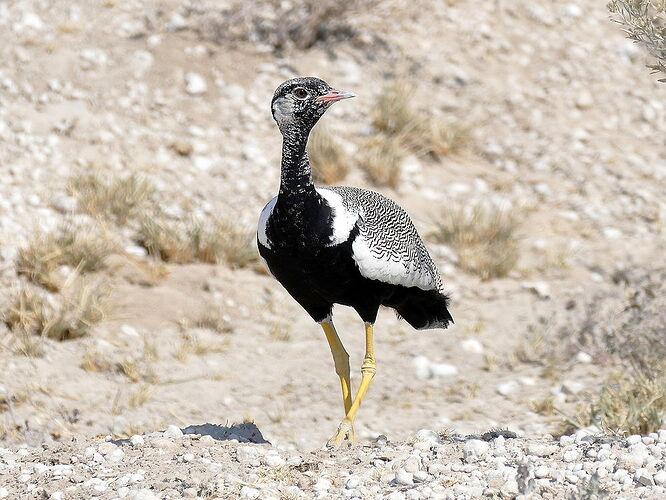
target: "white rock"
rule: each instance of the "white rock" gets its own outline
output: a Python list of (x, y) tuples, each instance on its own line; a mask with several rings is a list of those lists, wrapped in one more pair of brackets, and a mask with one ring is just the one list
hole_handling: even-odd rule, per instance
[(587, 364), (592, 362), (592, 356), (582, 351), (579, 351), (576, 356), (576, 359), (578, 362)]
[(666, 483), (666, 470), (661, 469), (663, 470), (658, 471), (653, 477), (654, 483), (658, 485), (665, 485)]
[(550, 477), (550, 469), (546, 466), (541, 466), (537, 467), (534, 471), (535, 477), (538, 478), (546, 478)]
[(242, 498), (255, 499), (259, 496), (261, 490), (247, 486), (243, 486), (240, 491), (240, 497)]
[(617, 466), (632, 471), (633, 471), (643, 466), (645, 462), (646, 457), (640, 454), (635, 454), (630, 452), (620, 454), (617, 459)]
[(407, 471), (403, 468), (399, 468), (395, 474), (395, 483), (402, 485), (409, 485), (413, 484), (413, 474)]
[(434, 377), (439, 377), (452, 376), (457, 374), (458, 370), (456, 366), (450, 364), (444, 363), (431, 363), (430, 368), (432, 373)]
[(638, 435), (631, 435), (626, 438), (627, 445), (629, 446), (637, 444), (641, 442), (642, 442), (642, 436)]
[(354, 477), (350, 477), (346, 482), (345, 487), (348, 489), (353, 489), (358, 487), (359, 486), (359, 482), (358, 478)]
[(279, 455), (277, 451), (272, 450), (267, 452), (265, 456), (263, 457), (262, 462), (265, 465), (271, 467), (278, 467), (286, 464), (286, 460)]
[(238, 446), (236, 450), (236, 456), (238, 461), (242, 463), (248, 462), (257, 459), (259, 455), (259, 451), (256, 447), (248, 446)]
[(63, 493), (60, 491), (55, 491), (49, 496), (49, 500), (62, 500), (63, 496)]
[(7, 489), (3, 487), (0, 487), (0, 499), (7, 498), (9, 495), (9, 493)]
[(324, 477), (320, 477), (314, 485), (313, 487), (316, 491), (320, 492), (324, 492), (329, 490), (332, 485), (332, 482), (328, 479)]
[(149, 489), (144, 488), (137, 490), (131, 491), (128, 496), (127, 495), (128, 500), (160, 500), (159, 496), (158, 496)]
[(546, 282), (526, 282), (522, 283), (522, 287), (527, 290), (535, 294), (538, 298), (543, 299), (550, 299), (551, 295), (550, 285)]
[(165, 431), (163, 432), (163, 436), (166, 438), (171, 438), (178, 439), (183, 437), (183, 435), (182, 430), (178, 427), (174, 425), (169, 425)]
[(97, 451), (104, 456), (108, 455), (114, 452), (119, 449), (117, 445), (111, 442), (103, 442), (98, 446), (98, 450)]
[(191, 95), (199, 95), (205, 93), (207, 90), (207, 84), (205, 79), (200, 74), (193, 72), (189, 72), (185, 74), (186, 92)]
[(439, 434), (432, 430), (426, 429), (422, 429), (417, 431), (414, 438), (418, 441), (423, 441), (435, 443), (440, 443), (441, 441)]
[(465, 442), (463, 449), (464, 454), (466, 458), (482, 458), (488, 453), (489, 449), (489, 444), (485, 441), (480, 440), (476, 439), (472, 439)]
[(661, 443), (666, 443), (666, 429), (663, 429), (658, 431), (658, 442)]
[(395, 491), (390, 494), (385, 498), (388, 500), (406, 500), (406, 497), (404, 493), (399, 491)]
[(140, 435), (134, 435), (130, 437), (130, 442), (132, 446), (142, 446), (145, 442), (143, 437)]
[(515, 380), (512, 380), (499, 384), (496, 388), (497, 393), (504, 396), (507, 396), (515, 392), (520, 388), (520, 384)]
[(581, 458), (581, 454), (579, 450), (576, 448), (572, 448), (565, 450), (562, 456), (563, 461), (568, 463), (577, 461)]
[(461, 344), (462, 349), (469, 352), (477, 354), (483, 354), (484, 350), (483, 346), (480, 341), (475, 339), (471, 338), (462, 341)]
[(648, 469), (640, 468), (636, 470), (634, 476), (634, 480), (640, 484), (644, 486), (654, 486), (654, 482), (651, 474), (646, 470)]
[(567, 380), (562, 383), (561, 387), (561, 391), (566, 394), (573, 395), (577, 394), (584, 390), (585, 387), (584, 384), (578, 381), (571, 380)]
[(428, 479), (428, 474), (426, 471), (418, 470), (420, 471), (415, 471), (413, 474), (413, 478), (415, 482), (426, 482)]

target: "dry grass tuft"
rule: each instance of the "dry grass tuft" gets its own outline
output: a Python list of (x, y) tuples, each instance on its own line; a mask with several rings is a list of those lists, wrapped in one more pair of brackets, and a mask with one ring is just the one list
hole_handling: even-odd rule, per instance
[(125, 177), (113, 176), (109, 174), (104, 175), (97, 173), (92, 173), (73, 177), (68, 184), (68, 191), (79, 200), (80, 209), (92, 216), (102, 217), (122, 225), (129, 220), (137, 217), (143, 209), (146, 202), (150, 200), (155, 191), (154, 187), (146, 178), (139, 174), (133, 173)]
[(373, 125), (377, 131), (400, 141), (404, 147), (419, 155), (430, 155), (435, 157), (447, 155), (457, 152), (468, 140), (470, 129), (455, 121), (448, 121), (436, 116), (425, 115), (414, 107), (413, 97), (416, 93), (414, 89), (402, 81), (395, 80), (385, 86), (376, 99), (372, 112)]
[(149, 254), (166, 262), (187, 263), (198, 261), (209, 263), (224, 263), (233, 268), (241, 268), (249, 265), (257, 260), (257, 253), (254, 244), (254, 232), (246, 229), (229, 220), (213, 220), (191, 219), (185, 222), (174, 221), (146, 216), (141, 219), (138, 241), (146, 248)]
[(568, 430), (593, 424), (601, 426), (606, 431), (634, 434), (644, 434), (656, 431), (666, 425), (666, 337), (663, 332), (666, 321), (666, 270), (660, 269), (634, 275), (630, 270), (623, 274), (626, 287), (618, 287), (614, 294), (597, 295), (579, 308), (575, 303), (565, 310), (567, 326), (560, 329), (552, 341), (566, 357), (581, 349), (591, 354), (597, 362), (619, 366), (618, 372), (609, 378), (593, 401), (583, 407), (575, 417), (566, 417), (566, 423)]
[(51, 233), (36, 236), (19, 250), (16, 264), (18, 273), (27, 277), (32, 281), (52, 291), (56, 291), (60, 289), (67, 277), (62, 271), (64, 267), (82, 273), (94, 272), (103, 268), (105, 259), (114, 252), (113, 245), (98, 232), (75, 227), (67, 225)]
[(76, 276), (66, 283), (59, 295), (51, 295), (28, 284), (24, 284), (17, 289), (10, 298), (10, 302), (2, 316), (2, 320), (11, 330), (19, 335), (35, 335), (62, 341), (87, 335), (92, 327), (104, 318), (109, 309), (108, 302), (108, 288), (101, 283), (88, 281)]
[(460, 266), (465, 270), (479, 276), (484, 280), (505, 277), (516, 265), (519, 255), (519, 240), (516, 234), (518, 226), (518, 217), (507, 207), (490, 204), (477, 203), (447, 210), (440, 221), (436, 221), (437, 229), (432, 234), (433, 239), (438, 242), (451, 245), (457, 252), (460, 260)]
[(333, 184), (341, 181), (345, 178), (349, 171), (349, 167), (350, 159), (342, 147), (328, 131), (320, 124), (313, 129), (309, 139), (307, 149), (309, 158), (311, 161), (313, 178), (317, 182), (325, 184)]
[(201, 356), (212, 353), (218, 353), (226, 351), (229, 345), (227, 340), (221, 341), (216, 339), (212, 340), (197, 332), (181, 327), (181, 341), (175, 348), (174, 355), (180, 362), (185, 363), (188, 361), (190, 355)]
[(378, 186), (387, 186), (395, 189), (399, 184), (401, 176), (401, 164), (405, 157), (408, 153), (404, 147), (402, 139), (383, 134), (377, 134), (370, 137), (361, 149), (359, 156), (359, 165), (366, 174), (372, 183)]
[(230, 322), (224, 318), (219, 309), (212, 305), (210, 305), (204, 309), (201, 313), (185, 320), (185, 325), (191, 327), (205, 329), (224, 334), (232, 333), (234, 329)]

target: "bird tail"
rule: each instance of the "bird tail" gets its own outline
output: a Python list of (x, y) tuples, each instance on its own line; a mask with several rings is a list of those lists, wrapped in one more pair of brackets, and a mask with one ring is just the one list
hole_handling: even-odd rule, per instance
[(418, 330), (441, 328), (447, 328), (453, 319), (447, 308), (449, 301), (449, 297), (436, 290), (423, 290), (416, 288), (410, 289), (410, 293), (399, 303), (395, 307), (396, 313), (413, 327)]

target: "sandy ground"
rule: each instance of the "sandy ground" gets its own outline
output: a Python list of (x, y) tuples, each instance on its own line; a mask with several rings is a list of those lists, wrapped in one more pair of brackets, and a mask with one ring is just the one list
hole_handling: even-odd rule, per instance
[[(317, 464), (342, 492), (341, 470), (378, 479), (377, 488), (355, 496), (371, 498), (409, 489), (391, 487), (367, 467), (411, 451), (415, 432), (424, 428), (463, 436), (428, 452), (437, 464), (458, 463), (465, 436), (503, 427), (520, 435), (519, 447), (534, 440), (548, 444), (561, 431), (561, 414), (534, 410), (546, 399), (570, 416), (593, 396), (613, 366), (567, 343), (555, 365), (538, 357), (529, 362), (520, 354), (535, 347), (535, 331), (555, 345), (548, 332), (564, 329), (575, 337), (584, 305), (596, 292), (625, 293), (612, 279), (616, 272), (663, 265), (666, 173), (666, 90), (645, 70), (645, 56), (608, 20), (603, 2), (446, 2), (379, 2), (373, 9), (352, 11), (353, 38), (275, 52), (269, 42), (216, 39), (207, 30), (222, 8), (213, 2), (107, 2), (103, 5), (74, 1), (61, 10), (52, 1), (0, 4), (0, 128), (0, 220), (2, 291), (7, 297), (17, 284), (16, 251), (35, 234), (84, 216), (69, 201), (65, 186), (72, 175), (94, 170), (121, 175), (139, 171), (159, 187), (159, 205), (182, 220), (192, 213), (230, 217), (249, 228), (278, 187), (280, 141), (267, 106), (275, 86), (288, 77), (313, 73), (359, 96), (332, 109), (324, 121), (354, 157), (369, 131), (372, 100), (393, 75), (411, 82), (416, 108), (470, 128), (468, 143), (455, 155), (439, 159), (408, 156), (397, 188), (376, 188), (403, 204), (426, 239), (451, 295), (455, 325), (447, 331), (414, 332), (389, 311), (381, 311), (376, 328), (378, 373), (357, 420), (358, 454), (325, 455), (318, 451), (342, 418), (339, 385), (322, 332), (272, 278), (256, 266), (235, 270), (212, 264), (167, 264), (164, 278), (148, 280), (141, 264), (149, 259), (112, 256), (98, 275), (111, 283), (113, 311), (85, 337), (65, 342), (43, 339), (41, 358), (17, 354), (12, 332), (0, 330), (0, 443), (11, 451), (1, 457), (0, 474), (15, 474), (9, 460), (56, 464), (60, 453), (88, 458), (87, 447), (99, 447), (101, 436), (122, 439), (163, 429), (209, 423), (223, 426), (251, 420), (287, 463), (294, 455)], [(429, 237), (442, 213), (464, 204), (489, 200), (518, 213), (521, 255), (517, 266), (506, 278), (484, 281), (461, 270), (455, 251)], [(256, 478), (237, 461), (238, 445), (192, 438), (169, 447), (127, 448), (120, 464), (132, 463), (135, 469), (170, 466), (145, 484), (159, 497), (170, 488), (186, 495), (168, 470), (191, 476), (196, 467), (208, 479), (232, 463), (236, 479), (218, 478), (226, 486), (206, 495), (193, 480), (194, 496), (238, 495), (243, 484), (255, 489)], [(336, 308), (335, 322), (351, 357), (355, 384), (363, 352), (362, 323), (351, 310)], [(316, 495), (316, 473), (293, 463), (294, 482), (307, 496)], [(217, 331), (188, 325), (210, 310), (220, 314), (225, 326)], [(114, 239), (131, 254), (138, 252), (131, 228), (111, 227)], [(659, 498), (635, 476), (633, 467), (626, 495)], [(443, 489), (464, 481), (462, 470), (430, 475)], [(551, 478), (553, 498), (563, 498), (579, 481)], [(62, 498), (89, 498), (90, 489), (68, 490), (59, 484), (46, 490), (64, 492)], [(373, 187), (358, 168), (353, 168), (343, 183)], [(170, 147), (175, 139), (192, 144), (193, 152), (182, 157)], [(384, 451), (368, 447), (381, 434), (397, 445)], [(118, 485), (99, 491), (98, 499), (119, 496)], [(652, 469), (650, 478), (664, 468), (663, 448)], [(107, 479), (131, 472), (110, 465)], [(205, 82), (205, 89), (191, 87), (192, 73)], [(10, 498), (28, 490), (12, 482)], [(503, 496), (529, 493), (511, 488)], [(456, 493), (475, 499), (477, 490)], [(189, 452), (196, 462), (179, 459)], [(32, 477), (25, 484), (45, 485)]]

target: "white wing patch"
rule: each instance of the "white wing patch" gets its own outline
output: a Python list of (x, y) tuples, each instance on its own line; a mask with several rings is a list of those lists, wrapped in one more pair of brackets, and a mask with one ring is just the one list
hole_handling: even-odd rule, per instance
[(387, 283), (409, 287), (417, 287), (424, 290), (437, 290), (438, 286), (430, 274), (423, 270), (418, 269), (415, 264), (409, 264), (402, 260), (393, 260), (387, 255), (377, 256), (360, 233), (352, 244), (352, 256), (357, 265), (362, 276)]
[(349, 210), (344, 205), (340, 195), (328, 189), (322, 189), (316, 188), (317, 192), (326, 202), (332, 210), (332, 218), (333, 232), (329, 246), (340, 244), (348, 240), (349, 236), (359, 217), (359, 214)]
[(268, 220), (272, 212), (277, 200), (277, 197), (275, 197), (269, 201), (261, 212), (258, 224), (258, 231), (257, 229), (258, 239), (259, 243), (265, 247), (270, 249), (271, 245), (267, 238), (266, 229)]

